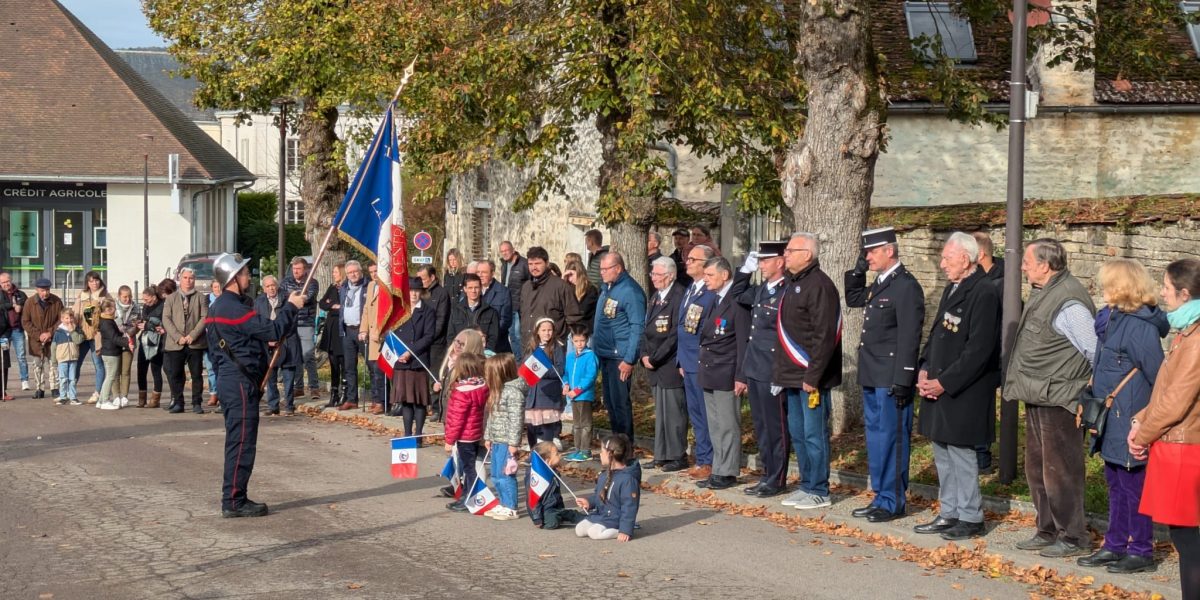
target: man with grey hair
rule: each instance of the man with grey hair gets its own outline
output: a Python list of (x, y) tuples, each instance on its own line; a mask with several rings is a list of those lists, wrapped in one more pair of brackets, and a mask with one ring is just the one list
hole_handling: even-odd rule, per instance
[(687, 468), (687, 409), (683, 378), (676, 364), (680, 304), (687, 290), (676, 281), (676, 266), (673, 259), (661, 256), (650, 263), (649, 275), (654, 291), (648, 302), (640, 346), (641, 363), (645, 368), (655, 403), (654, 460), (643, 463), (643, 468), (659, 468), (666, 472), (678, 471)]
[(923, 400), (920, 411), (919, 432), (931, 441), (939, 480), (939, 515), (932, 521), (915, 526), (914, 531), (921, 534), (939, 534), (946, 540), (963, 540), (982, 535), (985, 530), (976, 447), (987, 440), (994, 425), (994, 399), (999, 380), (1000, 320), (1000, 295), (985, 271), (977, 266), (978, 245), (973, 236), (955, 231), (942, 249), (940, 266), (949, 282), (944, 290), (922, 354), (916, 390)]
[[(853, 511), (852, 515), (873, 522), (886, 522), (902, 517), (905, 513), (909, 473), (914, 387), (916, 383), (922, 326), (925, 314), (925, 297), (921, 285), (900, 261), (896, 233), (892, 226), (862, 232), (862, 253), (854, 268), (844, 274), (846, 304), (849, 308), (864, 308), (864, 323), (857, 353), (857, 378), (862, 391), (868, 463), (871, 482), (875, 495), (870, 505)], [(878, 275), (870, 286), (866, 286), (866, 273), (869, 269)]]
[(783, 501), (783, 505), (803, 509), (814, 509), (829, 506), (830, 442), (828, 424), (830, 416), (831, 389), (841, 383), (842, 348), (841, 343), (841, 303), (837, 289), (832, 280), (821, 270), (819, 262), (820, 242), (814, 234), (802, 232), (793, 234), (784, 251), (786, 272), (778, 332), (781, 350), (776, 356), (773, 383), (786, 391), (788, 402), (788, 429), (801, 471), (799, 490)]
[(358, 408), (359, 385), (358, 370), (359, 358), (367, 355), (366, 345), (369, 326), (369, 316), (364, 314), (367, 297), (367, 287), (362, 266), (357, 260), (348, 260), (345, 266), (346, 279), (339, 291), (339, 303), (341, 307), (341, 316), (343, 353), (344, 402), (338, 410), (352, 410)]
[(746, 394), (747, 388), (743, 367), (750, 327), (750, 312), (736, 300), (739, 293), (731, 293), (733, 286), (733, 270), (726, 258), (714, 257), (705, 262), (704, 279), (707, 290), (715, 295), (703, 317), (699, 343), (699, 382), (703, 390), (708, 429), (713, 449), (713, 461), (709, 478), (696, 484), (700, 487), (716, 490), (728, 488), (736, 484), (741, 462), (741, 444), (740, 397)]
[(692, 479), (705, 480), (711, 475), (712, 447), (709, 435), (702, 388), (699, 384), (699, 339), (702, 317), (715, 298), (715, 294), (707, 291), (704, 284), (704, 264), (716, 254), (707, 246), (694, 246), (688, 252), (685, 261), (687, 273), (694, 282), (686, 291), (680, 303), (677, 332), (677, 361), (683, 381), (688, 413), (694, 436), (693, 458), (696, 464), (687, 472)]
[(303, 286), (310, 267), (307, 259), (302, 256), (296, 256), (290, 262), (290, 273), (279, 282), (281, 295), (285, 298), (290, 297), (292, 292), (300, 291), (304, 294), (305, 304), (296, 317), (296, 332), (292, 335), (299, 338), (303, 353), (302, 368), (295, 386), (295, 395), (302, 396), (305, 389), (304, 383), (306, 373), (310, 395), (314, 399), (320, 399), (320, 394), (315, 356), (315, 324), (317, 297), (319, 290), (319, 284), (315, 277), (309, 281), (307, 287)]
[(602, 376), (603, 399), (614, 433), (623, 433), (633, 440), (634, 430), (632, 407), (630, 396), (633, 367), (639, 360), (638, 347), (645, 323), (646, 297), (641, 287), (626, 271), (623, 256), (617, 251), (608, 251), (599, 258), (599, 272), (602, 282), (593, 324), (592, 347), (599, 359)]
[(661, 249), (662, 235), (656, 231), (650, 230), (647, 235), (647, 271), (649, 271), (653, 261), (662, 256)]
[(500, 259), (498, 276), (499, 282), (509, 290), (512, 310), (511, 319), (508, 331), (509, 343), (516, 360), (520, 362), (522, 354), (522, 325), (520, 319), (520, 312), (522, 305), (521, 295), (524, 284), (530, 277), (527, 259), (518, 253), (510, 241), (505, 240), (500, 243), (498, 248)]
[(1019, 549), (1036, 550), (1044, 557), (1065, 557), (1089, 554), (1091, 542), (1084, 515), (1084, 454), (1080, 431), (1074, 421), (1079, 394), (1088, 383), (1097, 339), (1094, 327), (1094, 307), (1088, 290), (1067, 270), (1066, 251), (1058, 241), (1042, 237), (1025, 248), (1021, 267), (1032, 288), (1018, 327), (1016, 340), (1006, 370), (1003, 400), (1025, 402), (1026, 438), (1025, 471), (1036, 513), (1037, 532), (1032, 538), (1016, 545)]
[[(479, 277), (483, 290), (483, 302), (498, 312), (500, 333), (495, 345), (497, 353), (512, 352), (508, 334), (513, 314), (513, 307), (509, 290), (495, 279), (496, 266), (495, 262), (489, 259), (477, 261), (475, 272)], [(435, 356), (434, 362), (440, 364), (444, 354)]]
[(172, 397), (168, 410), (172, 413), (184, 413), (184, 367), (188, 369), (191, 382), (192, 412), (199, 414), (205, 413), (202, 406), (203, 388), (203, 356), (207, 347), (207, 337), (204, 332), (208, 310), (207, 294), (198, 292), (195, 286), (195, 272), (185, 267), (179, 273), (179, 288), (165, 300), (162, 324), (166, 332), (164, 339), (164, 369), (167, 373)]

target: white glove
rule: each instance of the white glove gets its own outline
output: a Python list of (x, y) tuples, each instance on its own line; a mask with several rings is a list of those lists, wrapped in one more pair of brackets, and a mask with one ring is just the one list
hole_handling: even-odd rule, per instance
[(739, 270), (743, 273), (750, 274), (757, 270), (758, 264), (758, 255), (757, 251), (750, 251), (747, 255), (743, 264)]
[(770, 392), (772, 396), (776, 396), (780, 394), (783, 390), (782, 386), (775, 385), (771, 385)]

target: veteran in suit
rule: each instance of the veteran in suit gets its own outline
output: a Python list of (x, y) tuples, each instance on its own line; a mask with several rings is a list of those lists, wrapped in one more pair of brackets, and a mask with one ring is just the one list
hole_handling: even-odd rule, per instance
[(683, 378), (677, 366), (677, 348), (680, 305), (687, 290), (677, 282), (676, 264), (671, 258), (659, 256), (650, 263), (650, 276), (654, 289), (647, 303), (645, 323), (640, 344), (642, 365), (645, 369), (655, 402), (655, 416), (654, 459), (643, 464), (644, 468), (659, 468), (667, 473), (688, 468), (687, 455), (687, 439), (688, 417)]
[(750, 312), (737, 301), (733, 270), (726, 258), (714, 257), (705, 262), (704, 279), (707, 290), (715, 295), (712, 302), (702, 318), (699, 342), (699, 382), (703, 392), (708, 429), (713, 449), (712, 469), (709, 478), (696, 484), (701, 487), (716, 490), (734, 486), (741, 466), (740, 398), (747, 390), (743, 366), (750, 329)]

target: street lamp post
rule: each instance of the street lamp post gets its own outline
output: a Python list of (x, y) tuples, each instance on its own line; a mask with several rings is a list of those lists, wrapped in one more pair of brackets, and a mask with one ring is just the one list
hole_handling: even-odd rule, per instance
[[(143, 288), (150, 284), (150, 261), (149, 238), (149, 203), (148, 198), (149, 192), (148, 169), (148, 163), (149, 151), (147, 143), (145, 151), (143, 155), (144, 162), (143, 185), (143, 218), (144, 240), (144, 279)], [(139, 134), (138, 138), (146, 142), (151, 142), (154, 140), (154, 136), (150, 134)]]
[(286, 275), (286, 264), (285, 253), (286, 237), (285, 230), (286, 208), (287, 162), (287, 108), (295, 102), (285, 98), (279, 98), (271, 103), (279, 107), (279, 113), (278, 124), (280, 137), (279, 142), (279, 185), (278, 194), (277, 265), (281, 282)]

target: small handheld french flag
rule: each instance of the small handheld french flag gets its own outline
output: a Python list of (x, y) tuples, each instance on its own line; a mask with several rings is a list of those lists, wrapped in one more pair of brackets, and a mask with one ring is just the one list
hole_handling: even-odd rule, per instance
[(454, 491), (454, 497), (456, 500), (461, 498), (462, 492), (462, 473), (455, 455), (448, 459), (446, 464), (439, 475), (448, 480)]
[(498, 500), (484, 482), (482, 477), (477, 477), (474, 484), (472, 491), (466, 502), (466, 506), (471, 513), (477, 515), (482, 515), (499, 504)]
[(541, 498), (546, 493), (550, 486), (554, 473), (551, 467), (536, 452), (531, 454), (530, 463), (530, 470), (528, 488), (528, 507), (531, 509), (537, 506)]
[(398, 479), (405, 479), (416, 478), (418, 474), (417, 453), (417, 438), (413, 437), (391, 439), (391, 469), (392, 477)]
[(386, 377), (390, 378), (393, 374), (395, 365), (399, 360), (400, 356), (409, 351), (407, 347), (401, 339), (393, 332), (389, 332), (381, 345), (380, 352), (377, 362), (378, 365)]
[(552, 361), (540, 347), (537, 347), (524, 362), (519, 369), (519, 375), (531, 386), (536, 385), (553, 367)]

